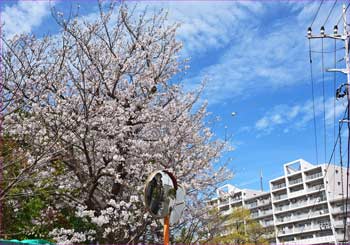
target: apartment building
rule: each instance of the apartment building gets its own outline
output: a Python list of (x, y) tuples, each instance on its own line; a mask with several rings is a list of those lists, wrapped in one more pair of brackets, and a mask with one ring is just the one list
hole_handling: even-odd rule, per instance
[[(270, 181), (270, 192), (264, 192), (246, 189), (240, 189), (230, 185), (225, 185), (217, 190), (217, 198), (211, 200), (211, 204), (216, 204), (222, 214), (227, 214), (237, 207), (244, 207), (249, 209), (253, 219), (258, 220), (263, 227), (273, 227), (274, 231), (274, 236), (269, 239), (271, 243), (284, 244), (337, 244), (349, 242), (348, 234), (344, 235), (344, 218), (346, 210), (344, 203), (344, 199), (346, 195), (346, 169), (342, 169), (338, 166), (325, 164), (319, 165), (314, 165), (302, 159), (284, 164), (283, 169), (284, 175)], [(347, 208), (350, 214), (350, 200)], [(350, 229), (347, 229), (347, 234)], [(350, 190), (348, 186), (349, 195)]]

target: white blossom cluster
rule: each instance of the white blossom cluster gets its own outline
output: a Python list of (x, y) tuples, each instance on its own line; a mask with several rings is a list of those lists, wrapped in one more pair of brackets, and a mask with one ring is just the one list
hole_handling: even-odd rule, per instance
[(58, 242), (64, 244), (99, 240), (108, 243), (120, 243), (141, 242), (148, 228), (157, 225), (146, 212), (143, 202), (143, 186), (147, 177), (152, 171), (163, 169), (173, 172), (187, 191), (188, 197), (184, 220), (198, 218), (205, 193), (230, 176), (224, 168), (213, 169), (213, 160), (218, 159), (225, 146), (223, 142), (213, 141), (211, 131), (205, 127), (203, 120), (206, 115), (206, 107), (202, 106), (196, 111), (192, 108), (198, 97), (198, 93), (183, 93), (181, 86), (169, 82), (181, 69), (178, 53), (182, 45), (175, 39), (176, 25), (169, 26), (165, 24), (166, 15), (161, 13), (151, 16), (142, 14), (138, 20), (130, 15), (126, 6), (102, 12), (100, 19), (93, 23), (80, 21), (64, 21), (57, 15), (62, 32), (59, 38), (48, 37), (40, 40), (32, 36), (20, 36), (6, 42), (4, 55), (4, 93), (6, 100), (2, 109), (4, 113), (4, 133), (25, 144), (23, 150), (27, 156), (30, 171), (25, 174), (34, 174), (37, 187), (54, 186), (57, 197), (56, 209), (71, 207), (77, 216), (94, 225), (97, 229), (83, 231), (71, 229), (56, 228), (50, 234)]

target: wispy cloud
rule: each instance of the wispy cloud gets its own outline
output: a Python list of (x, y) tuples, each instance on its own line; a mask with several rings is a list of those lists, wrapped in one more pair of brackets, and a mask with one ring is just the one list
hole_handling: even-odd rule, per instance
[(248, 22), (252, 15), (255, 15), (263, 11), (263, 5), (258, 2), (251, 3), (247, 2), (229, 2), (225, 1), (209, 2), (184, 2), (170, 2), (163, 7), (169, 10), (169, 21), (177, 22), (181, 24), (181, 25), (178, 31), (178, 36), (184, 43), (184, 55), (192, 56), (193, 55), (200, 56), (210, 50), (217, 50), (224, 47), (229, 44), (234, 36), (245, 26), (241, 26), (241, 23)]
[[(283, 132), (287, 132), (291, 129), (300, 129), (305, 127), (313, 118), (313, 103), (311, 99), (301, 104), (297, 104), (291, 105), (283, 104), (275, 106), (262, 117), (256, 121), (255, 125), (255, 129), (263, 134), (269, 134), (276, 129), (283, 130)], [(325, 101), (326, 115), (325, 113), (326, 124), (329, 125), (333, 124), (334, 114), (336, 118), (337, 118), (343, 114), (345, 110), (346, 106), (344, 100), (338, 101), (337, 100), (334, 111), (334, 98), (329, 98)], [(318, 97), (315, 101), (315, 116), (319, 118), (319, 117), (323, 117), (324, 110), (323, 109), (323, 99)]]
[(25, 33), (29, 33), (35, 28), (41, 25), (45, 17), (50, 16), (50, 4), (53, 5), (55, 1), (27, 1), (23, 0), (11, 6), (5, 6), (1, 14), (1, 20), (5, 25), (3, 31), (7, 37), (11, 37), (17, 34)]
[[(282, 87), (298, 85), (309, 81), (308, 66), (309, 59), (308, 54), (308, 42), (305, 37), (307, 28), (310, 24), (313, 16), (307, 13), (314, 13), (319, 3), (298, 3), (288, 4), (282, 6), (290, 12), (287, 16), (281, 15), (272, 21), (266, 21), (271, 12), (267, 11), (257, 11), (254, 15), (250, 14), (251, 19), (238, 18), (235, 24), (235, 28), (231, 29), (231, 36), (230, 43), (226, 48), (221, 57), (215, 63), (205, 67), (196, 75), (187, 79), (186, 82), (192, 87), (200, 83), (203, 79), (208, 78), (207, 87), (205, 91), (205, 96), (210, 104), (221, 103), (229, 99), (240, 98), (262, 91), (278, 89)], [(320, 17), (316, 19), (314, 26), (316, 32), (318, 32), (320, 23), (325, 21), (329, 8), (322, 8), (320, 12)], [(334, 42), (324, 41), (324, 50), (333, 50)], [(331, 15), (327, 24), (327, 28), (338, 19), (339, 15)], [(312, 42), (312, 48), (316, 50), (321, 50), (321, 42)], [(314, 63), (314, 67), (320, 68), (320, 59), (315, 59)], [(269, 3), (270, 8), (276, 7), (277, 3)], [(332, 64), (326, 63), (325, 67), (332, 67)], [(269, 4), (266, 4), (258, 9), (263, 9)], [(338, 11), (339, 5), (334, 12)], [(247, 11), (246, 15), (250, 15)], [(324, 3), (328, 5), (331, 3)]]

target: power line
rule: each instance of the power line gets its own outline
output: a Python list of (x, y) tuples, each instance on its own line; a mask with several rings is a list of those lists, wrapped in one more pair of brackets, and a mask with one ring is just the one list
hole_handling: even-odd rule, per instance
[[(342, 200), (343, 206), (345, 202), (344, 197), (344, 182), (343, 165), (343, 161), (342, 150), (341, 135), (339, 141), (340, 157), (341, 174), (341, 180), (342, 196)], [(343, 224), (345, 228), (346, 225), (346, 215), (343, 220)], [(341, 130), (340, 123), (339, 125), (339, 131)]]
[(334, 8), (337, 2), (337, 0), (336, 0), (333, 5), (323, 25), (324, 26), (325, 26)]
[[(330, 163), (331, 163), (339, 140), (340, 143), (341, 134), (341, 130), (343, 125), (343, 121), (340, 121), (339, 129), (336, 141), (333, 147), (333, 149), (330, 158), (326, 167), (324, 176), (321, 178), (323, 178), (323, 182), (327, 184), (327, 182), (325, 181), (326, 175), (327, 177), (329, 166), (330, 168)], [(311, 210), (313, 210), (317, 203), (317, 198), (310, 209)], [(348, 108), (347, 106), (346, 109), (344, 113), (343, 118), (344, 118), (346, 114), (347, 116)], [(320, 192), (322, 188), (322, 185), (320, 185), (318, 189), (318, 192)], [(311, 211), (308, 215), (307, 219), (310, 219)], [(303, 231), (305, 227), (303, 227), (303, 230), (300, 232), (304, 232)]]
[(339, 19), (337, 23), (338, 26), (340, 22), (344, 15), (345, 13), (346, 15), (346, 12), (348, 8), (350, 5), (350, 3), (348, 3), (348, 4), (344, 12), (344, 13), (343, 12)]
[(325, 163), (327, 159), (327, 144), (326, 127), (326, 114), (325, 97), (325, 87), (324, 62), (324, 55), (323, 51), (324, 47), (324, 40), (323, 38), (321, 39), (322, 43), (322, 54), (321, 52), (322, 59), (321, 63), (322, 67), (322, 86), (323, 104), (323, 111), (324, 129), (324, 149)]
[[(342, 47), (335, 50), (329, 51), (323, 51), (323, 53), (335, 53), (336, 51), (345, 49), (346, 48)], [(312, 53), (322, 53), (322, 51), (315, 50), (311, 50)]]
[(311, 49), (311, 41), (309, 38), (309, 56), (310, 68), (310, 72), (311, 88), (312, 92), (313, 110), (313, 115), (314, 129), (315, 147), (316, 161), (318, 165), (318, 154), (317, 133), (315, 108), (315, 102), (314, 89), (313, 72), (312, 60)]
[(324, 0), (322, 0), (320, 3), (320, 4), (314, 17), (311, 23), (310, 27), (312, 27), (313, 24), (315, 20), (318, 15), (320, 9), (322, 5)]
[[(350, 152), (348, 151), (347, 163), (346, 170), (346, 191), (345, 208), (345, 215), (344, 217), (346, 223), (346, 219), (348, 216), (348, 208), (349, 190), (349, 156)], [(345, 222), (344, 229), (344, 240), (345, 242), (346, 230), (347, 226)], [(348, 133), (348, 148), (349, 150), (350, 138), (350, 133)], [(348, 121), (348, 130), (350, 130), (350, 125)], [(348, 120), (349, 118), (349, 110), (348, 112)]]
[[(336, 91), (336, 72), (334, 72), (333, 75), (333, 96), (334, 94), (333, 101), (333, 143), (335, 144), (336, 126), (336, 95), (335, 97)], [(337, 52), (336, 54), (337, 49), (337, 45), (336, 41), (338, 40), (334, 39), (334, 68), (336, 69), (336, 58)], [(336, 162), (336, 157), (334, 157), (334, 165)], [(334, 5), (333, 6), (334, 8)]]

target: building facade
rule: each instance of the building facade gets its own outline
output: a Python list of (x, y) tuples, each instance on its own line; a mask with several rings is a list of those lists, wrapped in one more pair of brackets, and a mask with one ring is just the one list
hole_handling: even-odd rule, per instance
[(220, 214), (229, 214), (234, 208), (243, 207), (250, 210), (252, 218), (258, 221), (264, 227), (269, 227), (275, 231), (271, 234), (267, 234), (270, 243), (285, 244), (334, 244), (349, 243), (349, 237), (348, 236), (350, 228), (348, 225), (344, 236), (346, 222), (350, 222), (343, 218), (345, 217), (346, 209), (350, 218), (350, 199), (347, 210), (345, 205), (346, 191), (350, 191), (346, 183), (346, 169), (331, 164), (315, 165), (309, 163), (302, 159), (283, 164), (284, 175), (273, 180), (269, 181), (270, 191), (266, 192), (246, 189), (240, 189), (230, 185), (226, 185), (217, 189), (217, 197), (210, 201), (210, 205), (216, 205), (220, 211)]

